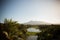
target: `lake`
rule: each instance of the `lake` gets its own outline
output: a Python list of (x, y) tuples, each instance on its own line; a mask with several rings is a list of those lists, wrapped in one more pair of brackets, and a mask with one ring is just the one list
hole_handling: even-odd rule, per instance
[(38, 36), (36, 35), (34, 36), (29, 36), (28, 35), (27, 40), (37, 40)]

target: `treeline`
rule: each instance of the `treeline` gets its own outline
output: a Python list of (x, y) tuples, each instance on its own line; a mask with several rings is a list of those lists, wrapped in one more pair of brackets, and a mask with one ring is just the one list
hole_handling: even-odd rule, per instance
[[(38, 34), (37, 33), (38, 37), (37, 40), (60, 40), (60, 25), (41, 25), (40, 24), (39, 29), (43, 30)], [(44, 27), (44, 28), (43, 29), (43, 27)]]

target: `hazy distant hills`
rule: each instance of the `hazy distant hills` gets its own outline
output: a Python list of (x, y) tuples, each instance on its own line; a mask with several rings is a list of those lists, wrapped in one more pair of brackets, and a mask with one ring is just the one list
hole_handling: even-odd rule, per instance
[(52, 25), (50, 23), (39, 21), (31, 21), (24, 23), (24, 25)]

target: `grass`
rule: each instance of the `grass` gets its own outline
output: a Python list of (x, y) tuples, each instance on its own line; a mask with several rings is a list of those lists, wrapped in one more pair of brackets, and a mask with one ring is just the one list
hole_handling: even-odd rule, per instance
[(27, 34), (28, 36), (35, 35), (39, 32), (27, 32)]

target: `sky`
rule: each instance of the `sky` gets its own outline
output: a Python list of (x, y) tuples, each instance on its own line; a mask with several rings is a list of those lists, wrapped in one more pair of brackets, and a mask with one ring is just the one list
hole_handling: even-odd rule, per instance
[(0, 15), (0, 22), (3, 22), (5, 18), (15, 20), (13, 21), (18, 21), (20, 23), (24, 23), (30, 21), (43, 21), (47, 22), (52, 23), (60, 24), (60, 1), (58, 0), (59, 1), (55, 0), (2, 0), (1, 3), (0, 10), (1, 8)]

